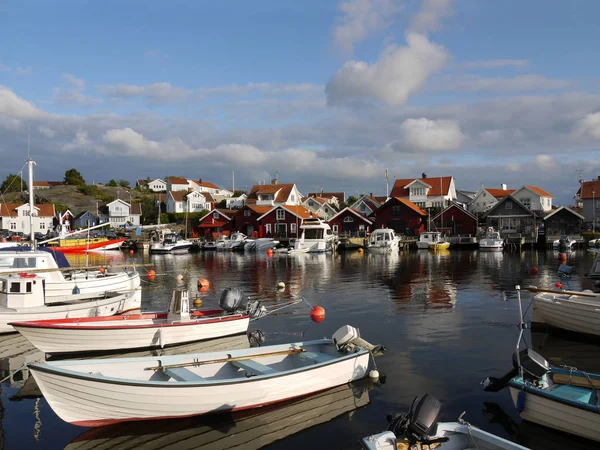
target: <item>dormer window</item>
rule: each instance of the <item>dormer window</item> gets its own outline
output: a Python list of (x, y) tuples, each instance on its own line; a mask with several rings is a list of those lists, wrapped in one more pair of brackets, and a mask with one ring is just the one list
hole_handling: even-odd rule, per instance
[(276, 213), (276, 216), (277, 220), (284, 220), (285, 218), (285, 211), (282, 209), (278, 209)]
[(347, 216), (344, 218), (344, 222), (346, 223), (350, 223), (354, 222), (354, 221), (353, 217), (349, 216)]

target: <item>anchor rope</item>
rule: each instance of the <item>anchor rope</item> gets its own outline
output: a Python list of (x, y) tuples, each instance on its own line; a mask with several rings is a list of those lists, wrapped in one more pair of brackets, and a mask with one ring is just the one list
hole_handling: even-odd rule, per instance
[(17, 373), (22, 370), (26, 368), (26, 366), (28, 365), (24, 364), (22, 366), (12, 372), (6, 377), (1, 380), (0, 379), (0, 383), (2, 383), (7, 380), (11, 378)]

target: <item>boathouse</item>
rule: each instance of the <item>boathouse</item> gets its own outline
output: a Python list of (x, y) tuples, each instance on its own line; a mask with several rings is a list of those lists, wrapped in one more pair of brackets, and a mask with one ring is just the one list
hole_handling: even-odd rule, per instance
[(201, 218), (197, 227), (193, 232), (199, 236), (210, 239), (216, 239), (220, 234), (229, 235), (231, 231), (231, 224), (233, 215), (238, 212), (235, 210), (219, 209), (215, 209), (202, 218)]
[(548, 214), (543, 218), (544, 227), (546, 236), (576, 235), (581, 234), (583, 230), (584, 216), (573, 210), (565, 206), (561, 206)]
[(258, 218), (260, 237), (295, 238), (299, 236), (299, 228), (302, 224), (304, 219), (313, 218), (313, 213), (303, 206), (297, 205), (280, 205), (273, 208)]
[(373, 229), (384, 228), (391, 228), (398, 234), (413, 235), (417, 235), (424, 231), (428, 213), (410, 201), (404, 198), (392, 197), (386, 202), (373, 212), (370, 218), (374, 220)]
[(328, 220), (328, 223), (331, 227), (334, 233), (336, 233), (341, 237), (365, 237), (366, 235), (371, 229), (373, 222), (363, 214), (353, 208), (347, 207)]
[(469, 235), (476, 236), (477, 232), (477, 218), (457, 203), (453, 203), (433, 218), (432, 219), (432, 223), (434, 224), (437, 231), (441, 231), (445, 235), (453, 236), (464, 235)]
[(482, 216), (482, 221), (486, 227), (492, 227), (497, 230), (503, 235), (512, 234), (521, 234), (522, 236), (537, 237), (537, 218), (535, 213), (521, 203), (511, 194), (509, 194), (497, 203)]
[[(249, 237), (265, 237), (261, 235), (261, 231), (258, 219), (265, 214), (273, 209), (271, 206), (258, 206), (252, 203), (251, 205), (247, 205), (236, 211), (232, 219), (232, 223), (231, 227), (232, 231), (237, 231), (242, 233)], [(264, 230), (263, 228), (262, 233), (264, 236)]]

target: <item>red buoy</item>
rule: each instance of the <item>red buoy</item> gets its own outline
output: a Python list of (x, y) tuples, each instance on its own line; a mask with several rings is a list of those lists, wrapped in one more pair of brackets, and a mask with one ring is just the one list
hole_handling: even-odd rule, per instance
[(147, 276), (150, 277), (154, 277), (156, 274), (154, 270), (150, 269), (149, 271), (148, 269)]
[(210, 286), (210, 284), (208, 280), (204, 279), (199, 279), (197, 283), (199, 289), (204, 288), (208, 289)]
[(317, 323), (321, 323), (325, 318), (325, 309), (320, 306), (316, 306), (311, 310), (310, 315), (311, 320), (312, 320)]
[(99, 270), (100, 273), (104, 274), (105, 272), (105, 268), (101, 267)]
[(537, 267), (532, 267), (531, 270), (531, 275), (537, 275), (539, 271)]
[(567, 254), (565, 253), (560, 253), (559, 256), (559, 260), (564, 261), (566, 261), (567, 257)]
[(273, 254), (273, 250), (270, 248), (268, 248), (266, 252), (268, 254), (266, 255), (271, 255)]
[(555, 287), (560, 289), (561, 287), (562, 289), (563, 285), (561, 282), (557, 282), (556, 284), (555, 282)]

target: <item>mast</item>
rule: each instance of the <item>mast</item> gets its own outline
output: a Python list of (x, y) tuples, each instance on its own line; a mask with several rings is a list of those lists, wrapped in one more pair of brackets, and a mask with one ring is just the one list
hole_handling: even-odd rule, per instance
[(35, 250), (36, 246), (34, 235), (33, 225), (34, 219), (33, 220), (34, 212), (34, 205), (33, 182), (33, 165), (36, 163), (29, 157), (27, 161), (28, 166), (29, 196), (29, 206), (30, 212), (29, 216), (30, 238), (32, 249)]

